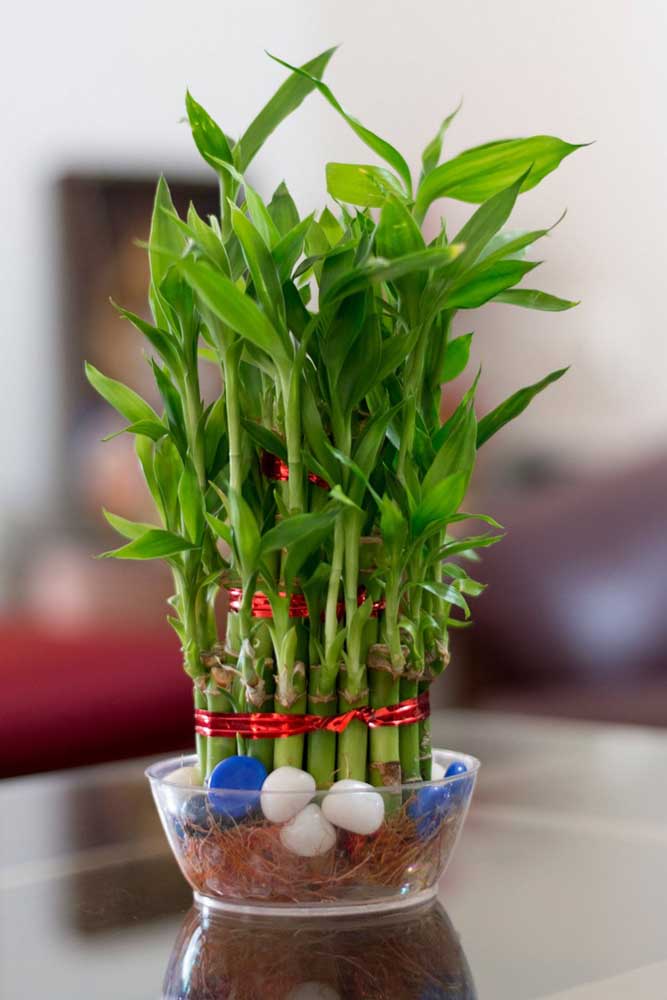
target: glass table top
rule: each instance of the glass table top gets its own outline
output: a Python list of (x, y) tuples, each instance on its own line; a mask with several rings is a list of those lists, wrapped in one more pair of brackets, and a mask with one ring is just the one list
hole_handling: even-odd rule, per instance
[(667, 735), (660, 731), (463, 712), (439, 712), (433, 716), (434, 743), (480, 756), (483, 764), (476, 796), (456, 855), (441, 884), (438, 905), (381, 917), (321, 919), (210, 917), (197, 910), (163, 838), (140, 761), (0, 782), (0, 996), (5, 1000), (39, 997), (143, 1000), (147, 998), (333, 1000), (339, 997), (510, 1000), (605, 1000), (634, 997), (649, 1000), (667, 997)]

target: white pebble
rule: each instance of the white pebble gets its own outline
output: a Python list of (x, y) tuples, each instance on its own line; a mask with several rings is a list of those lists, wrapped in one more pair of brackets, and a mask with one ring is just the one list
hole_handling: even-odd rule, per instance
[(340, 1000), (340, 994), (333, 988), (327, 984), (313, 981), (309, 981), (301, 984), (293, 988), (285, 998), (285, 1000)]
[(200, 771), (197, 766), (185, 766), (172, 771), (164, 780), (172, 784), (184, 787), (201, 787), (202, 784)]
[(445, 775), (445, 769), (442, 765), (435, 761), (432, 761), (431, 776), (430, 780), (435, 781), (443, 779)]
[(336, 833), (335, 829), (322, 814), (318, 805), (311, 803), (295, 816), (281, 828), (280, 835), (281, 841), (286, 848), (293, 853), (303, 857), (313, 857), (326, 854), (332, 849), (336, 841)]
[(308, 805), (316, 791), (316, 782), (312, 775), (307, 772), (291, 766), (281, 766), (269, 774), (262, 785), (261, 806), (264, 815), (270, 822), (281, 823), (288, 821)]
[(353, 779), (343, 779), (333, 784), (322, 804), (322, 811), (325, 817), (336, 826), (356, 834), (367, 835), (375, 833), (383, 823), (385, 810), (383, 796), (374, 790), (372, 785)]

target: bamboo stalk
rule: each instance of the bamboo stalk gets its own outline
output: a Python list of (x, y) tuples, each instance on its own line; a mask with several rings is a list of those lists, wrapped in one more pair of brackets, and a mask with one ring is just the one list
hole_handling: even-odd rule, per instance
[[(315, 779), (318, 788), (326, 789), (333, 783), (336, 764), (336, 734), (328, 731), (316, 731), (308, 734), (307, 745), (307, 769)], [(309, 667), (308, 690), (308, 712), (316, 716), (331, 717), (337, 714), (337, 702), (333, 680), (329, 678), (321, 665), (311, 663)]]
[[(247, 712), (272, 712), (274, 708), (274, 693), (275, 689), (273, 651), (269, 630), (265, 623), (261, 623), (256, 629), (253, 641), (255, 652), (255, 670), (257, 677), (257, 684), (251, 689), (246, 688), (245, 702)], [(274, 740), (270, 738), (247, 740), (247, 749), (248, 755), (261, 761), (269, 772), (273, 768)]]
[[(207, 744), (207, 760), (206, 769), (202, 776), (208, 777), (220, 761), (236, 754), (236, 739), (232, 737), (208, 737)], [(210, 712), (233, 712), (233, 705), (229, 691), (220, 686), (212, 675), (206, 690), (206, 707)]]
[[(302, 624), (293, 625), (286, 635), (280, 652), (276, 651), (278, 668), (276, 678), (275, 707), (277, 712), (292, 715), (305, 714), (307, 704), (306, 681), (306, 666), (304, 660), (299, 658), (299, 651), (304, 658), (307, 653), (307, 635)], [(303, 764), (304, 748), (304, 735), (299, 735), (277, 738), (274, 742), (274, 767), (289, 766), (301, 768)]]

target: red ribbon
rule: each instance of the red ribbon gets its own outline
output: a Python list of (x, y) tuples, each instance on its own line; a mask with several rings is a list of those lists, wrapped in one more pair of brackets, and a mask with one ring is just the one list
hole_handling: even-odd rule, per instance
[(213, 712), (201, 709), (195, 710), (195, 733), (209, 737), (229, 737), (239, 735), (250, 739), (269, 738), (281, 738), (323, 730), (342, 734), (352, 720), (362, 721), (370, 728), (408, 725), (425, 720), (430, 714), (429, 693), (425, 692), (415, 698), (408, 699), (398, 704), (374, 709), (369, 707), (356, 708), (339, 715), (328, 717), (310, 714), (291, 715), (278, 713), (231, 713)]
[[(270, 453), (264, 450), (261, 457), (261, 469), (265, 477), (277, 481), (288, 481), (289, 477), (289, 466), (277, 456)], [(330, 488), (329, 484), (323, 479), (315, 474), (310, 472), (306, 475), (309, 481), (320, 488), (328, 491)]]
[[(258, 618), (272, 618), (272, 611), (269, 598), (262, 591), (255, 591), (252, 597), (251, 606), (251, 616)], [(300, 594), (292, 594), (288, 612), (289, 617), (296, 618), (305, 618), (309, 616), (306, 598)], [(229, 610), (233, 612), (239, 612), (243, 601), (243, 589), (230, 586), (228, 590), (229, 598)], [(373, 602), (371, 616), (377, 618), (379, 614), (385, 607), (385, 599)], [(357, 604), (361, 605), (367, 599), (363, 587), (359, 592), (357, 598)], [(337, 604), (337, 614), (339, 618), (343, 616), (345, 608), (343, 601)], [(281, 591), (280, 596), (285, 597), (285, 593)]]

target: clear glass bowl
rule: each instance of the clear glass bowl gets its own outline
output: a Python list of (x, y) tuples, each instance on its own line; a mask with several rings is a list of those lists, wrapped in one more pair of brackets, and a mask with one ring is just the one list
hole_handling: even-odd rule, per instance
[[(295, 809), (294, 792), (269, 791), (261, 793), (235, 789), (184, 787), (166, 779), (178, 768), (196, 764), (196, 757), (177, 757), (152, 765), (146, 771), (165, 832), (181, 869), (200, 904), (238, 912), (297, 915), (305, 912), (322, 915), (392, 909), (419, 904), (433, 897), (455, 847), (465, 819), (480, 765), (476, 758), (452, 751), (434, 750), (433, 761), (446, 771), (453, 762), (465, 764), (466, 772), (430, 782), (415, 782), (382, 788), (346, 790), (346, 813), (364, 814), (369, 794), (381, 796), (382, 802), (372, 801), (376, 811), (384, 805), (384, 818), (376, 832), (367, 836), (321, 820), (327, 814), (336, 822), (323, 800), (333, 792), (306, 793)], [(295, 853), (294, 838), (285, 827), (296, 821), (272, 822), (263, 815), (283, 815), (305, 809), (315, 826), (316, 856)]]

